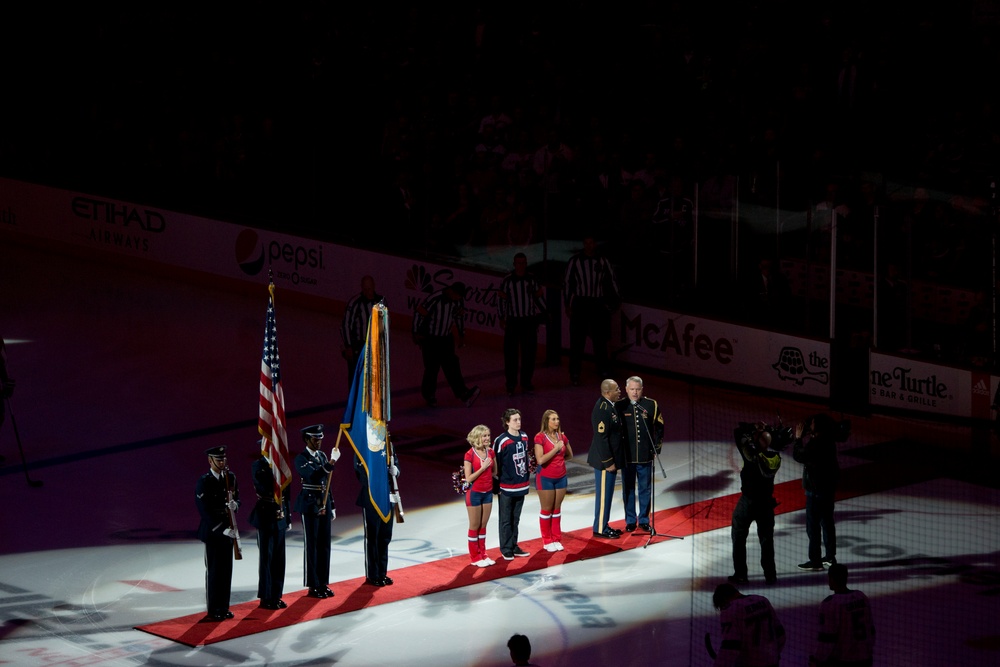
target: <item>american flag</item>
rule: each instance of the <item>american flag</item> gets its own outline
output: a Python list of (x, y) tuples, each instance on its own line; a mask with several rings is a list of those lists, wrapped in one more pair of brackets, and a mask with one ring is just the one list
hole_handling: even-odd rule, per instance
[(262, 438), (262, 453), (269, 461), (275, 481), (274, 497), (280, 508), (282, 492), (291, 480), (291, 471), (286, 426), (284, 399), (280, 375), (280, 360), (277, 340), (274, 301), (275, 286), (272, 281), (269, 285), (269, 301), (266, 314), (266, 321), (260, 377), (260, 398), (258, 430)]

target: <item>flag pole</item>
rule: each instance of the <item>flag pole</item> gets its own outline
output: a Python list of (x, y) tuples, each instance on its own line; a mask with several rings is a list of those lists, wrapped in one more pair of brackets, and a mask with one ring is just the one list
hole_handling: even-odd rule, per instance
[[(325, 508), (327, 503), (332, 482), (333, 469), (328, 474), (328, 475), (322, 503), (320, 506)], [(338, 434), (334, 449), (339, 450), (340, 441), (343, 434), (343, 429), (338, 429)]]

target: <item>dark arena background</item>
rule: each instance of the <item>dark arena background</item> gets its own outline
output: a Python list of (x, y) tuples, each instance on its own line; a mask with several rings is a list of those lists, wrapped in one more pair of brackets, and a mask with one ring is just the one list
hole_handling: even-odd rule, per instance
[[(579, 2), (444, 5), (238, 2), (0, 8), (5, 96), (0, 108), (0, 335), (4, 343), (0, 440), (0, 663), (14, 665), (508, 665), (508, 637), (528, 635), (535, 665), (710, 665), (704, 637), (722, 638), (711, 592), (732, 573), (730, 523), (743, 465), (732, 435), (739, 421), (787, 427), (821, 412), (851, 424), (838, 448), (837, 557), (872, 603), (877, 633), (874, 665), (994, 665), (1000, 658), (1000, 531), (997, 476), (996, 262), (1000, 4), (984, 0), (902, 10), (874, 3), (639, 3), (599, 8)], [(284, 611), (266, 616), (257, 607), (257, 544), (249, 522), (250, 466), (257, 455), (260, 360), (269, 274), (272, 278), (292, 453), (300, 452), (299, 428), (322, 422), (335, 439), (349, 392), (339, 330), (347, 302), (371, 274), (390, 312), (392, 435), (399, 456), (405, 521), (395, 526), (388, 567), (393, 587), (364, 587), (363, 527), (353, 472), (343, 459), (333, 473), (332, 600), (303, 598), (302, 526), (289, 530)], [(593, 536), (594, 476), (586, 461), (599, 382), (589, 342), (578, 384), (571, 381), (563, 293), (565, 264), (592, 235), (615, 269), (622, 304), (612, 313), (611, 366), (617, 382), (638, 374), (665, 415), (664, 447), (654, 466), (654, 529), (606, 541)], [(495, 511), (486, 536), (492, 567), (468, 566), (465, 504), (451, 482), (477, 423), (498, 434), (507, 407), (518, 407), (532, 436), (545, 409), (557, 410), (574, 451), (562, 520), (566, 552), (541, 549), (537, 493), (530, 492), (519, 524), (528, 559), (501, 560)], [(805, 665), (814, 649), (827, 576), (797, 568), (807, 557), (802, 466), (786, 451), (776, 481), (776, 583), (766, 584), (753, 527), (748, 540), (749, 581), (740, 590), (769, 597), (788, 634), (782, 665)], [(233, 573), (233, 621), (205, 624), (205, 564), (193, 494), (209, 448), (225, 444), (245, 498), (238, 517), (244, 552)], [(469, 408), (440, 380), (435, 408), (421, 397), (422, 358), (410, 335), (413, 310), (429, 293), (459, 280), (467, 286), (462, 373), (483, 392)], [(506, 389), (497, 290), (518, 251), (544, 286), (548, 313), (540, 332), (533, 392)], [(614, 499), (611, 526), (624, 527), (622, 502)]]

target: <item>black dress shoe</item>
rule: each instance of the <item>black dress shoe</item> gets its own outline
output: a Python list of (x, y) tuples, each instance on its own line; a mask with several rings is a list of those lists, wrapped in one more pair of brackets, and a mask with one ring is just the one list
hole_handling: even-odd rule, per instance
[(642, 523), (644, 524), (639, 524), (638, 528), (643, 531), (648, 533), (652, 533), (652, 531), (650, 525), (646, 523)]
[(233, 619), (234, 617), (234, 613), (230, 611), (226, 611), (224, 615), (225, 619)]
[(279, 606), (277, 602), (271, 601), (264, 601), (262, 600), (259, 606), (260, 608), (268, 610), (278, 610)]
[(207, 618), (212, 621), (217, 622), (221, 621), (226, 620), (226, 616), (224, 612), (222, 613), (214, 613), (208, 614)]
[(308, 597), (316, 598), (321, 599), (325, 599), (327, 596), (324, 590), (312, 588), (307, 594)]
[(365, 583), (367, 585), (375, 586), (380, 587), (384, 587), (386, 584), (384, 579), (378, 579), (366, 578)]
[(627, 532), (634, 532), (636, 529), (636, 524), (630, 523), (625, 526), (626, 533)]
[(335, 593), (328, 587), (323, 588), (325, 589), (321, 589), (323, 593), (324, 593), (326, 597), (334, 597)]
[(383, 578), (383, 585), (387, 586), (395, 584), (394, 583), (394, 581), (389, 577), (387, 576)]
[(287, 604), (282, 600), (278, 599), (276, 603), (275, 603), (278, 608), (281, 609), (287, 608)]
[(609, 539), (619, 539), (620, 535), (615, 531), (611, 530), (613, 529), (605, 528), (603, 532), (593, 531), (593, 536)]

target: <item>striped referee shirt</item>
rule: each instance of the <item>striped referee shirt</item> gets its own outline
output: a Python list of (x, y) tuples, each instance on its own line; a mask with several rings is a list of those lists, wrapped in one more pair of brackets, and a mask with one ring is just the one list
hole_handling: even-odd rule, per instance
[(445, 290), (439, 290), (428, 297), (416, 308), (413, 320), (413, 333), (426, 336), (441, 337), (450, 335), (452, 325), (457, 328), (459, 335), (464, 335), (464, 299), (451, 300), (445, 294)]
[(543, 314), (546, 308), (543, 292), (541, 287), (535, 278), (529, 273), (519, 277), (515, 272), (510, 272), (502, 280), (499, 287), (498, 314), (501, 319), (531, 317)]
[(380, 294), (375, 294), (372, 299), (366, 299), (363, 293), (359, 293), (348, 302), (341, 327), (342, 339), (345, 347), (359, 349), (364, 344), (372, 308), (384, 298)]
[(564, 282), (565, 288), (564, 297), (565, 307), (572, 308), (574, 297), (601, 298), (609, 297), (617, 301), (620, 293), (612, 266), (606, 258), (595, 255), (589, 257), (584, 253), (578, 253), (572, 257), (567, 264)]

